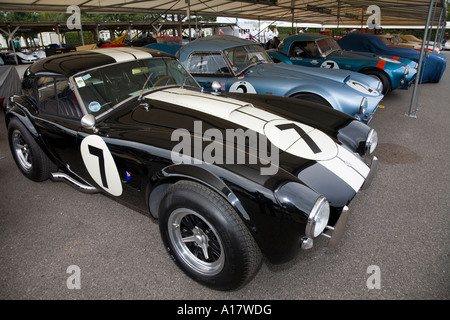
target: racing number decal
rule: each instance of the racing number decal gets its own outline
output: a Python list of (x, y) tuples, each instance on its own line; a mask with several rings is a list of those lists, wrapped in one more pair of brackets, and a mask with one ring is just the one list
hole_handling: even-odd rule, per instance
[(320, 67), (323, 68), (339, 69), (339, 65), (335, 61), (329, 60), (327, 60), (323, 62)]
[(275, 146), (279, 149), (300, 157), (307, 159), (319, 161), (332, 159), (336, 156), (338, 151), (336, 143), (327, 135), (321, 131), (305, 124), (297, 122), (290, 121), (286, 119), (275, 119), (267, 122), (264, 128), (264, 133), (274, 146)]
[(91, 145), (88, 145), (89, 153), (98, 157), (99, 167), (102, 184), (103, 187), (107, 189), (108, 189), (108, 185), (106, 177), (105, 166), (103, 152), (103, 150), (99, 148), (95, 147)]
[(91, 135), (84, 138), (81, 144), (81, 152), (84, 163), (89, 173), (96, 183), (109, 193), (115, 196), (120, 196), (122, 193), (122, 185), (118, 171), (112, 155), (103, 139), (100, 137), (95, 135)]
[(278, 129), (283, 130), (294, 129), (299, 135), (302, 138), (315, 154), (319, 153), (322, 151), (319, 147), (304, 130), (295, 124), (293, 123), (288, 123), (284, 124), (275, 125)]
[(229, 90), (229, 92), (244, 93), (256, 93), (256, 91), (254, 87), (249, 82), (245, 81), (239, 81), (232, 84)]

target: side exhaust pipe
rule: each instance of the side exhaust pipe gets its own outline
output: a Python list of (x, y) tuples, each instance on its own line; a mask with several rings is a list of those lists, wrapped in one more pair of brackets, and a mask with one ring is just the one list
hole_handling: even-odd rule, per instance
[(100, 190), (88, 184), (85, 184), (80, 182), (68, 175), (64, 173), (58, 172), (54, 172), (56, 173), (51, 173), (51, 180), (57, 182), (61, 181), (67, 183), (76, 189), (82, 192), (92, 194), (101, 192), (100, 191)]

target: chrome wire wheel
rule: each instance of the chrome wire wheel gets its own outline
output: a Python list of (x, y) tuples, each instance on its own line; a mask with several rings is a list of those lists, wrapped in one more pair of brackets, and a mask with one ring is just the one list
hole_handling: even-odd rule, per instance
[(225, 260), (225, 256), (221, 240), (215, 228), (203, 217), (194, 211), (186, 208), (180, 208), (173, 211), (170, 215), (167, 226), (170, 239), (179, 256), (182, 260), (194, 270), (199, 273), (206, 276), (213, 276), (221, 272), (224, 266)]
[(15, 151), (19, 165), (25, 170), (28, 171), (32, 168), (32, 159), (31, 155), (30, 146), (27, 144), (19, 130), (14, 130), (12, 134), (12, 140), (13, 150)]

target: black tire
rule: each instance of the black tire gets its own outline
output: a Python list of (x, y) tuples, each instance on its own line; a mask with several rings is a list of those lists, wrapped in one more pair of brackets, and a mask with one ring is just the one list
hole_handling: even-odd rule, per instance
[(10, 149), (17, 166), (24, 175), (31, 180), (39, 182), (47, 180), (50, 176), (51, 171), (56, 169), (56, 167), (50, 160), (42, 150), (29, 132), (21, 122), (16, 118), (12, 118), (8, 126), (8, 138)]
[(170, 255), (177, 265), (191, 278), (204, 285), (217, 290), (233, 290), (243, 286), (253, 277), (261, 264), (262, 254), (251, 234), (232, 206), (214, 191), (198, 183), (190, 181), (180, 181), (168, 188), (161, 202), (159, 212), (159, 226), (162, 239)]
[(362, 73), (372, 77), (378, 80), (382, 83), (383, 86), (382, 93), (384, 95), (391, 91), (391, 85), (389, 77), (384, 71), (377, 69), (367, 69), (360, 72)]
[(298, 99), (315, 103), (328, 107), (332, 108), (331, 104), (324, 98), (315, 94), (309, 93), (297, 93), (290, 97)]

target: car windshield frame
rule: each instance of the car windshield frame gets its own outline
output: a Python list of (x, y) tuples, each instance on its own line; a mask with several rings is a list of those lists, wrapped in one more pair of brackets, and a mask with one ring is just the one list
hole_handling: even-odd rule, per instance
[(201, 89), (199, 84), (178, 60), (170, 57), (154, 57), (146, 59), (134, 60), (119, 63), (115, 63), (80, 72), (70, 77), (73, 88), (84, 114), (92, 114), (96, 118), (102, 117), (127, 101), (143, 94), (149, 91), (162, 89), (170, 87), (189, 87), (195, 89)]
[(328, 38), (323, 38), (316, 40), (316, 44), (322, 56), (325, 57), (332, 53), (333, 52), (338, 51), (342, 51), (341, 47), (339, 45), (336, 41), (336, 40), (330, 37), (326, 37)]
[(273, 62), (270, 57), (261, 45), (257, 44), (248, 44), (234, 47), (223, 50), (223, 54), (225, 58), (228, 62), (234, 75), (237, 76), (243, 73), (247, 70), (255, 65), (262, 63), (269, 63)]

